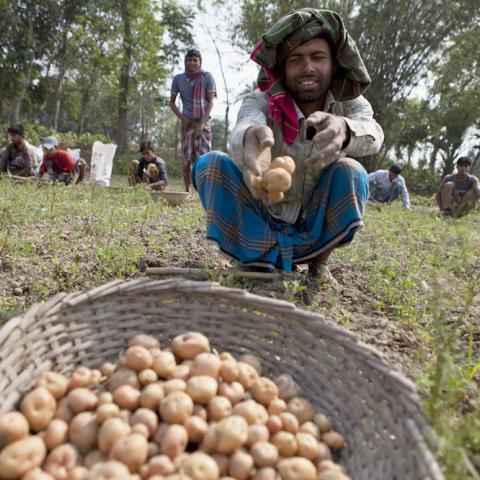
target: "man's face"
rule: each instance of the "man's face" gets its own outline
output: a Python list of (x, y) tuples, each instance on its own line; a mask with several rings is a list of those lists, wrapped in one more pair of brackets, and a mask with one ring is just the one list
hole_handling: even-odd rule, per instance
[(470, 171), (470, 165), (464, 164), (457, 164), (457, 168), (458, 174), (462, 176), (468, 174)]
[(200, 58), (195, 56), (190, 56), (192, 57), (186, 57), (185, 61), (185, 65), (186, 71), (190, 73), (194, 73), (198, 71), (201, 67), (201, 62)]
[(147, 150), (142, 153), (143, 158), (148, 162), (151, 162), (154, 158), (154, 152), (150, 150)]
[(47, 158), (51, 158), (55, 156), (56, 154), (56, 148), (47, 149), (44, 147), (43, 146), (44, 157)]
[(390, 182), (393, 182), (398, 175), (398, 174), (390, 170), (389, 171), (389, 176)]
[(295, 99), (301, 102), (315, 102), (321, 99), (326, 93), (330, 86), (334, 71), (334, 67), (330, 49), (326, 40), (318, 38), (314, 38), (293, 49), (286, 58), (284, 64), (286, 86)]
[(9, 136), (12, 143), (16, 145), (20, 145), (22, 144), (24, 140), (24, 136), (20, 134), (16, 133), (9, 133)]

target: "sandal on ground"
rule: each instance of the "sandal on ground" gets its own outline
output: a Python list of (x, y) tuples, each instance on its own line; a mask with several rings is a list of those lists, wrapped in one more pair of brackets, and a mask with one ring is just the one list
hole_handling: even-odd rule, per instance
[(258, 262), (239, 262), (237, 269), (242, 272), (246, 272), (267, 273), (275, 273), (275, 267), (270, 264)]

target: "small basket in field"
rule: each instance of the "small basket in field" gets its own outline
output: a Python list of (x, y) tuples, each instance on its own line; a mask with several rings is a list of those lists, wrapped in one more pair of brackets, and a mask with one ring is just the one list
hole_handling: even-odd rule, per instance
[(165, 199), (169, 205), (174, 206), (178, 206), (186, 201), (191, 198), (191, 193), (185, 192), (161, 191), (153, 191), (152, 189), (151, 193), (153, 200), (157, 200), (161, 198)]
[(348, 442), (338, 459), (354, 480), (442, 480), (443, 476), (429, 448), (430, 429), (422, 414), (419, 398), (414, 385), (400, 374), (392, 370), (377, 351), (359, 342), (355, 335), (327, 322), (319, 315), (298, 308), (290, 303), (254, 295), (238, 289), (226, 288), (211, 282), (196, 282), (177, 279), (159, 280), (140, 279), (128, 282), (116, 281), (83, 293), (59, 294), (46, 303), (32, 306), (24, 315), (11, 319), (0, 331), (0, 411), (15, 409), (23, 393), (29, 390), (38, 374), (49, 369), (68, 374), (79, 364), (97, 368), (105, 361), (116, 361), (130, 338), (139, 333), (152, 334), (165, 346), (177, 334), (193, 330), (207, 335), (213, 348), (235, 354), (252, 353), (260, 359), (266, 376), (273, 378), (282, 373), (290, 373), (302, 389), (302, 395), (311, 401), (317, 410), (329, 416), (335, 430), (343, 434)]

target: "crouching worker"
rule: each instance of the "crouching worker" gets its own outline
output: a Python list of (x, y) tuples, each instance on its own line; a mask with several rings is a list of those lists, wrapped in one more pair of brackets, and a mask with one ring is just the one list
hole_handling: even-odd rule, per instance
[(25, 139), (25, 131), (22, 125), (19, 124), (9, 127), (7, 131), (10, 141), (9, 145), (0, 154), (0, 174), (9, 172), (12, 175), (24, 177), (34, 176), (34, 171), (33, 169), (36, 164), (36, 158)]
[(442, 213), (446, 216), (450, 215), (455, 218), (459, 218), (474, 209), (480, 196), (480, 184), (478, 178), (469, 173), (473, 162), (467, 157), (460, 157), (457, 162), (457, 173), (448, 175), (443, 178), (436, 196), (437, 203)]
[(143, 141), (140, 146), (140, 152), (143, 156), (138, 160), (133, 160), (130, 165), (129, 178), (129, 184), (132, 185), (139, 183), (145, 183), (155, 190), (160, 190), (168, 185), (167, 167), (165, 161), (161, 158), (156, 156), (154, 151), (155, 149), (153, 143), (150, 141)]
[[(383, 130), (373, 119), (373, 111), (369, 103), (361, 94), (370, 83), (370, 78), (354, 42), (347, 32), (339, 15), (331, 11), (306, 8), (289, 13), (270, 28), (253, 50), (251, 58), (263, 68), (264, 78), (259, 81), (259, 90), (248, 95), (241, 106), (231, 139), (233, 158), (219, 152), (211, 152), (200, 157), (193, 165), (193, 183), (207, 212), (207, 238), (217, 243), (224, 252), (240, 262), (240, 268), (244, 270), (272, 271), (276, 268), (289, 272), (295, 264), (308, 263), (309, 272), (331, 282), (335, 282), (327, 266), (328, 259), (333, 250), (352, 241), (355, 233), (363, 225), (362, 218), (368, 195), (368, 178), (365, 170), (357, 161), (346, 157), (375, 154), (383, 142)], [(291, 186), (279, 203), (269, 203), (266, 191), (253, 180), (268, 168), (260, 154), (262, 150), (271, 146), (272, 159), (285, 155), (292, 157), (295, 163)]]
[(77, 163), (69, 152), (58, 148), (58, 140), (53, 136), (49, 136), (44, 139), (42, 146), (44, 153), (42, 164), (40, 165), (38, 177), (42, 177), (46, 173), (51, 181), (55, 182), (59, 181), (68, 184), (77, 179), (80, 174), (80, 170), (81, 168), (84, 172), (85, 166), (83, 161), (83, 165)]
[(376, 205), (384, 203), (389, 203), (398, 198), (401, 197), (404, 210), (405, 209), (410, 209), (410, 199), (405, 180), (401, 174), (401, 167), (395, 163), (387, 170), (378, 170), (369, 174), (368, 176), (369, 182), (369, 200), (372, 204)]

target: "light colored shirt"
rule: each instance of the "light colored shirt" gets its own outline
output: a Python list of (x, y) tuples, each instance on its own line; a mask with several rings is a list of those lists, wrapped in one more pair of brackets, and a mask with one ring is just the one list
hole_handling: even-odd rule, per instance
[[(280, 202), (269, 207), (269, 212), (275, 217), (287, 223), (293, 224), (297, 221), (299, 214), (310, 198), (327, 164), (313, 161), (309, 165), (305, 164), (306, 160), (315, 158), (320, 151), (317, 145), (306, 139), (306, 133), (305, 118), (298, 107), (299, 131), (295, 142), (290, 146), (283, 141), (282, 127), (267, 118), (268, 106), (267, 95), (263, 92), (257, 91), (247, 95), (243, 102), (238, 115), (236, 124), (231, 135), (231, 144), (233, 159), (240, 169), (244, 167), (243, 154), (243, 146), (245, 131), (252, 126), (267, 125), (273, 130), (274, 138), (274, 144), (272, 148), (272, 159), (284, 155), (289, 155), (295, 160), (296, 168), (292, 176), (292, 186), (285, 194), (284, 199)], [(373, 118), (373, 110), (369, 102), (362, 96), (350, 101), (342, 102), (336, 102), (331, 92), (328, 92), (324, 109), (344, 118), (350, 130), (350, 141), (339, 157), (352, 156), (360, 157), (377, 153), (383, 143), (384, 135), (382, 129)]]
[(376, 188), (380, 191), (382, 197), (387, 198), (391, 192), (395, 189), (399, 190), (401, 195), (403, 207), (409, 210), (410, 206), (410, 200), (409, 195), (404, 178), (400, 175), (396, 176), (393, 181), (390, 181), (389, 174), (389, 170), (378, 170), (373, 172), (368, 175), (369, 183), (374, 183)]

